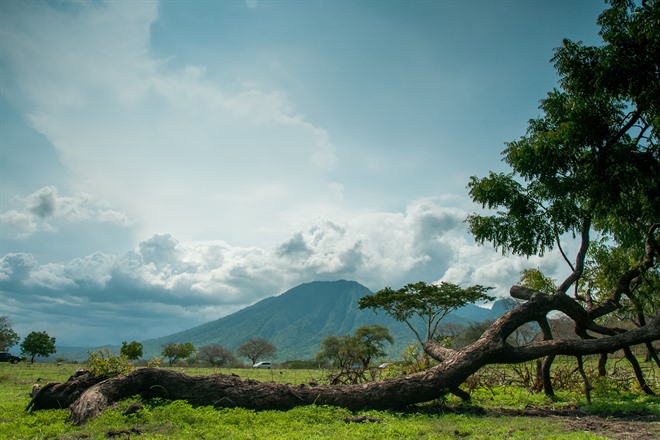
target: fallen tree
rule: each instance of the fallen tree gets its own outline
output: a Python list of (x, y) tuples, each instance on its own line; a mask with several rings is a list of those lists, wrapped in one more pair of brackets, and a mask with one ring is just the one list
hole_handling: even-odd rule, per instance
[(97, 382), (87, 373), (75, 375), (65, 384), (49, 385), (43, 388), (31, 402), (29, 408), (33, 410), (69, 406), (71, 413), (70, 420), (76, 424), (81, 424), (98, 415), (115, 402), (139, 394), (146, 399), (157, 397), (176, 400), (185, 400), (194, 405), (210, 405), (216, 407), (240, 407), (261, 410), (284, 410), (303, 405), (334, 405), (356, 410), (368, 408), (377, 409), (395, 409), (436, 399), (463, 382), (472, 374), (487, 364), (522, 362), (551, 354), (560, 355), (594, 354), (660, 339), (660, 316), (656, 316), (648, 326), (606, 338), (583, 340), (557, 340), (536, 342), (524, 347), (515, 347), (506, 343), (506, 339), (517, 323), (534, 319), (544, 310), (563, 308), (559, 296), (534, 295), (524, 305), (508, 313), (496, 321), (479, 341), (461, 350), (449, 350), (434, 342), (428, 342), (425, 347), (431, 356), (442, 361), (438, 366), (416, 374), (356, 385), (334, 386), (330, 385), (298, 386), (245, 379), (232, 375), (191, 376), (165, 369), (141, 368), (124, 375)]

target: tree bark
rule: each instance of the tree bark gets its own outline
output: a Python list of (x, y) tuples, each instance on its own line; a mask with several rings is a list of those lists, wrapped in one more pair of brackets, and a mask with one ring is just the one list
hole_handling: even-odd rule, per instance
[(626, 358), (631, 365), (641, 390), (645, 393), (649, 395), (656, 395), (649, 386), (646, 381), (644, 377), (643, 372), (637, 360), (629, 346), (623, 348), (624, 353)]
[(606, 367), (608, 358), (608, 354), (606, 353), (601, 353), (599, 357), (598, 366), (598, 375), (601, 377), (606, 377), (607, 375), (607, 371)]

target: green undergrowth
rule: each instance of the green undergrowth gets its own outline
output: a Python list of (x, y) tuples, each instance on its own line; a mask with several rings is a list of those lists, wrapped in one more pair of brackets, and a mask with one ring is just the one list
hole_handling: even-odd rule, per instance
[[(452, 396), (404, 412), (384, 411), (366, 411), (352, 412), (342, 408), (323, 406), (300, 407), (289, 411), (255, 411), (238, 408), (230, 409), (215, 409), (211, 407), (193, 407), (184, 401), (145, 400), (135, 397), (120, 402), (84, 426), (74, 426), (68, 422), (69, 410), (50, 410), (27, 413), (23, 411), (30, 400), (29, 393), (33, 383), (64, 382), (78, 366), (70, 365), (35, 364), (1, 365), (0, 369), (0, 439), (97, 439), (112, 438), (167, 439), (254, 439), (258, 438), (281, 439), (430, 439), (459, 438), (482, 439), (592, 439), (605, 438), (567, 427), (554, 417), (528, 417), (523, 411), (530, 408), (557, 410), (578, 408), (582, 413), (609, 414), (631, 413), (660, 414), (660, 399), (643, 396), (637, 393), (612, 393), (594, 397), (594, 402), (587, 406), (580, 399), (580, 394), (560, 394), (554, 400), (514, 387), (502, 387), (474, 390), (469, 405)], [(230, 371), (243, 377), (297, 384), (316, 380), (323, 375), (315, 370), (286, 370), (258, 371), (248, 369)], [(144, 407), (133, 414), (123, 415), (123, 410), (136, 401)], [(187, 374), (229, 373), (224, 370), (198, 369)], [(505, 414), (497, 409), (521, 410)]]

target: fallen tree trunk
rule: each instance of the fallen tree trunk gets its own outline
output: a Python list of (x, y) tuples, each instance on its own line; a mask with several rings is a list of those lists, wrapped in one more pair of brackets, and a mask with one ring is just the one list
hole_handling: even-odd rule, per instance
[(340, 406), (353, 410), (366, 409), (395, 409), (436, 399), (456, 388), (483, 366), (494, 363), (518, 363), (550, 355), (583, 355), (607, 352), (633, 345), (660, 339), (660, 314), (644, 327), (617, 335), (585, 340), (550, 340), (535, 342), (523, 347), (513, 347), (505, 342), (515, 324), (537, 320), (539, 314), (544, 314), (551, 309), (562, 309), (563, 300), (555, 296), (534, 295), (526, 303), (497, 320), (477, 342), (460, 350), (447, 349), (430, 340), (424, 347), (430, 355), (441, 362), (437, 367), (418, 373), (365, 384), (336, 386), (328, 385), (311, 386), (261, 382), (230, 375), (190, 376), (164, 369), (142, 368), (125, 375), (95, 383), (93, 379), (75, 384), (75, 377), (68, 383), (42, 390), (38, 399), (31, 403), (33, 409), (43, 408), (40, 402), (48, 402), (52, 391), (71, 390), (69, 397), (56, 399), (61, 408), (70, 401), (71, 421), (79, 425), (99, 414), (114, 402), (136, 395), (146, 398), (160, 397), (175, 400), (185, 400), (194, 405), (211, 405), (215, 407), (240, 407), (259, 410), (286, 410), (297, 406), (317, 404)]

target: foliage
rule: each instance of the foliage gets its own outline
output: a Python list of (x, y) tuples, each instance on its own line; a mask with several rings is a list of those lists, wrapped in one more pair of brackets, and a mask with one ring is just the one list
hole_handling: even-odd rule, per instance
[[(468, 216), (469, 229), (478, 243), (490, 242), (503, 252), (526, 256), (539, 255), (556, 248), (570, 269), (570, 274), (556, 287), (539, 272), (525, 272), (521, 283), (529, 289), (516, 288), (517, 297), (528, 302), (533, 292), (545, 293), (554, 303), (552, 307), (565, 313), (574, 321), (574, 333), (583, 339), (614, 337), (625, 330), (612, 321), (613, 311), (623, 311), (641, 327), (649, 328), (646, 317), (657, 314), (658, 291), (660, 208), (660, 157), (658, 124), (660, 120), (660, 1), (654, 0), (640, 2), (612, 0), (609, 7), (599, 18), (603, 45), (591, 46), (567, 40), (556, 50), (553, 61), (560, 79), (559, 87), (549, 92), (540, 105), (542, 115), (529, 121), (527, 133), (519, 139), (506, 144), (502, 159), (512, 170), (508, 173), (490, 173), (484, 178), (472, 177), (468, 186), (471, 198), (489, 211)], [(545, 340), (556, 339), (545, 314), (536, 316), (528, 315), (541, 326)], [(543, 367), (544, 387), (549, 395), (549, 367), (554, 356), (548, 356)], [(564, 240), (579, 240), (574, 256), (567, 255)], [(587, 374), (579, 367), (580, 375), (584, 378), (587, 395), (590, 387)], [(650, 393), (640, 372), (638, 379), (641, 388)], [(627, 355), (630, 363), (637, 364), (633, 356)]]
[(421, 349), (419, 344), (411, 344), (406, 348), (402, 354), (402, 361), (395, 364), (389, 364), (386, 368), (385, 373), (387, 377), (394, 377), (416, 373), (423, 371), (427, 368), (427, 360)]
[(261, 338), (254, 338), (247, 341), (238, 347), (236, 351), (240, 356), (250, 359), (254, 366), (258, 361), (258, 360), (268, 356), (272, 356), (276, 353), (277, 349), (272, 343), (265, 339)]
[(163, 346), (161, 353), (163, 356), (168, 358), (169, 366), (172, 366), (177, 360), (181, 359), (185, 359), (189, 357), (195, 353), (195, 348), (190, 341), (182, 344), (178, 343), (170, 343)]
[(20, 338), (15, 332), (12, 327), (8, 316), (0, 316), (0, 351), (4, 351), (15, 345), (19, 342)]
[(119, 357), (113, 356), (108, 348), (103, 347), (96, 351), (90, 353), (87, 362), (87, 369), (94, 375), (102, 377), (113, 377), (128, 373), (134, 368), (129, 359), (124, 353), (121, 353)]
[(153, 357), (153, 358), (148, 361), (147, 360), (146, 366), (149, 368), (159, 368), (162, 364), (162, 358), (160, 357)]
[[(433, 339), (436, 335), (440, 321), (449, 313), (465, 305), (479, 301), (494, 300), (485, 293), (493, 288), (476, 285), (464, 288), (452, 283), (443, 282), (438, 285), (421, 282), (408, 284), (397, 291), (387, 287), (372, 295), (365, 296), (359, 300), (359, 309), (369, 308), (376, 310), (382, 309), (387, 314), (397, 320), (406, 323), (414, 333), (420, 343)], [(424, 322), (426, 331), (423, 338), (415, 327), (413, 317), (421, 318)]]
[(198, 353), (198, 359), (207, 362), (213, 366), (233, 366), (238, 364), (238, 361), (232, 352), (218, 344), (209, 344), (199, 348)]
[(521, 274), (519, 285), (527, 287), (546, 294), (552, 294), (557, 288), (555, 281), (550, 277), (546, 276), (540, 269), (524, 269)]
[(130, 360), (136, 360), (143, 356), (143, 346), (140, 342), (134, 341), (128, 343), (125, 341), (123, 341), (120, 351), (120, 355), (124, 356)]
[(35, 357), (38, 356), (47, 357), (56, 352), (55, 342), (56, 338), (49, 336), (47, 332), (44, 331), (40, 332), (33, 331), (25, 337), (24, 341), (21, 344), (21, 352), (26, 355), (31, 357), (31, 363), (34, 363)]
[[(331, 377), (330, 382), (334, 384), (345, 383), (356, 383), (367, 380), (366, 374), (372, 366), (372, 359), (385, 355), (385, 342), (394, 343), (388, 329), (377, 324), (358, 328), (353, 336), (347, 335), (339, 337), (335, 336), (328, 336), (323, 340), (321, 345), (322, 349), (317, 354), (316, 358), (319, 363), (331, 366), (334, 370), (329, 373)], [(373, 379), (377, 370), (373, 370), (372, 379)]]

